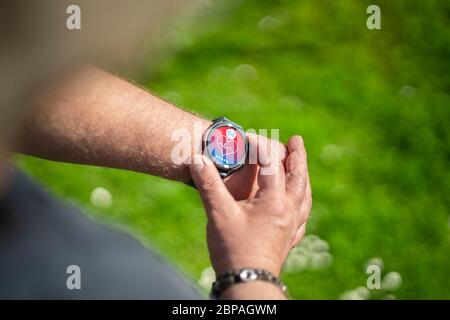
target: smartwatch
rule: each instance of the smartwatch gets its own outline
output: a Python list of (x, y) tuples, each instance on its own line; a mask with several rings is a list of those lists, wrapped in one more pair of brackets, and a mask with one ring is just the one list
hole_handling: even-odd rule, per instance
[[(249, 144), (248, 139), (242, 127), (235, 123), (224, 117), (221, 117), (214, 120), (204, 133), (202, 139), (202, 151), (215, 165), (218, 170), (221, 177), (226, 178), (234, 172), (243, 167), (248, 156), (249, 148)], [(185, 184), (187, 184), (195, 188), (196, 187), (192, 179)]]
[(204, 155), (208, 156), (216, 166), (222, 178), (224, 178), (243, 167), (247, 158), (249, 147), (248, 139), (242, 127), (235, 123), (224, 117), (215, 119), (207, 129), (203, 135), (202, 150)]

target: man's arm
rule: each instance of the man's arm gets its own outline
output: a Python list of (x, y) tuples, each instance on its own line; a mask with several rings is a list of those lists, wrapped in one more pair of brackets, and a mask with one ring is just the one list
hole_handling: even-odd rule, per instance
[[(191, 178), (186, 164), (172, 162), (171, 155), (174, 146), (181, 142), (172, 140), (172, 132), (183, 127), (192, 139), (186, 139), (184, 149), (189, 150), (191, 156), (201, 143), (201, 135), (206, 129), (210, 122), (174, 106), (128, 82), (92, 66), (85, 66), (75, 73), (50, 85), (43, 91), (38, 93), (32, 100), (33, 108), (17, 141), (16, 150), (31, 155), (52, 160), (125, 169), (152, 174), (166, 178), (186, 182)], [(199, 127), (194, 138), (194, 126)]]
[[(172, 133), (176, 130), (182, 128), (194, 139), (184, 140), (191, 156), (194, 155), (201, 144), (201, 135), (206, 129), (210, 122), (173, 106), (130, 83), (94, 67), (88, 66), (58, 82), (50, 85), (32, 99), (33, 107), (17, 140), (16, 151), (52, 160), (117, 168), (147, 173), (171, 179), (185, 182), (191, 179), (192, 165), (191, 172), (185, 163), (173, 163), (171, 155), (174, 147), (181, 142), (172, 140)], [(249, 219), (247, 228), (238, 228), (229, 220), (230, 225), (224, 225), (218, 228), (217, 236), (221, 235), (233, 242), (225, 251), (222, 247), (210, 248), (212, 255), (225, 259), (224, 270), (245, 267), (260, 267), (278, 275), (285, 257), (286, 249), (291, 247), (291, 238), (287, 239), (282, 235), (295, 233), (298, 223), (287, 223), (282, 225), (291, 226), (294, 231), (281, 230), (279, 237), (274, 241), (267, 241), (267, 230), (278, 224), (279, 216), (274, 215), (274, 221), (264, 221), (264, 223), (254, 223)], [(220, 188), (214, 193), (233, 196), (226, 201), (216, 201), (227, 208), (236, 201), (260, 196), (264, 191), (255, 194), (256, 188), (255, 180), (258, 169), (258, 165), (246, 165), (243, 169), (228, 177), (225, 183), (226, 189)], [(225, 299), (280, 299), (285, 298), (279, 288), (269, 283), (256, 282), (245, 284), (239, 284), (225, 291), (221, 297)], [(197, 174), (194, 180), (200, 186), (199, 191), (204, 195), (207, 189), (223, 182), (210, 162), (208, 174)], [(257, 208), (249, 217), (265, 219), (262, 211), (268, 214), (278, 211), (270, 206), (277, 202), (272, 200), (281, 198), (281, 189), (274, 191), (274, 197), (268, 199), (271, 203), (263, 203), (262, 210)], [(276, 161), (281, 162), (276, 167), (281, 167), (287, 153), (285, 146), (273, 141), (268, 145), (278, 149)], [(268, 254), (257, 251), (249, 253), (242, 243), (262, 243), (257, 247), (270, 252)], [(281, 252), (282, 256), (274, 263), (267, 261), (266, 257)], [(271, 250), (272, 243), (283, 243), (284, 250)], [(304, 228), (300, 228), (293, 242), (299, 241), (304, 234)], [(255, 142), (255, 136), (250, 136), (251, 141), (260, 147), (267, 144)], [(292, 210), (283, 210), (288, 218), (293, 216)], [(211, 183), (210, 177), (215, 174), (215, 182)], [(216, 222), (210, 219), (209, 225), (215, 226)], [(200, 134), (195, 134), (196, 123)], [(253, 235), (248, 234), (250, 229), (254, 229)], [(305, 207), (309, 214), (310, 205)], [(219, 216), (227, 216), (227, 211)], [(224, 241), (211, 241), (219, 244)]]

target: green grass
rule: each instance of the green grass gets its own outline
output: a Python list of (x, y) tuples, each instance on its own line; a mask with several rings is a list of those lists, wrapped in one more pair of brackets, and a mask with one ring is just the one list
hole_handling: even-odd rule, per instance
[[(142, 70), (139, 75), (140, 82), (154, 92), (173, 100), (179, 105), (210, 117), (225, 115), (247, 128), (279, 128), (283, 142), (292, 134), (302, 134), (307, 145), (314, 203), (311, 221), (307, 233), (318, 235), (329, 243), (334, 264), (324, 270), (310, 270), (286, 274), (284, 278), (294, 299), (336, 299), (344, 291), (365, 285), (364, 263), (371, 257), (384, 259), (385, 272), (394, 270), (402, 274), (402, 285), (394, 294), (399, 298), (450, 298), (450, 228), (449, 224), (450, 180), (449, 166), (450, 80), (449, 76), (450, 36), (448, 17), (450, 6), (446, 1), (378, 1), (382, 14), (382, 29), (371, 31), (365, 27), (367, 1), (292, 1), (227, 1), (227, 5), (218, 5), (198, 14), (191, 29), (180, 29), (173, 43), (173, 49), (152, 73)], [(200, 201), (194, 191), (182, 185), (139, 174), (115, 170), (55, 163), (26, 157), (20, 159), (20, 164), (61, 197), (81, 205), (94, 217), (125, 228), (166, 255), (194, 280), (209, 264), (205, 240), (205, 220)], [(111, 191), (114, 201), (110, 209), (97, 209), (90, 204), (90, 191), (99, 185)], [(257, 26), (264, 15), (274, 17), (273, 23), (263, 30)]]

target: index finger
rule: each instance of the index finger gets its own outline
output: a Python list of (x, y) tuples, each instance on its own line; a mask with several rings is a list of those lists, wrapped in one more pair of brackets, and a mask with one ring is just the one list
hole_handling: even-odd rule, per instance
[(263, 195), (267, 194), (279, 196), (283, 196), (285, 192), (285, 177), (284, 166), (279, 154), (279, 150), (276, 145), (280, 142), (265, 138), (260, 138), (258, 135), (257, 142), (258, 164), (260, 167), (258, 174), (258, 183), (259, 189), (255, 197), (260, 197)]
[(306, 189), (308, 180), (307, 161), (306, 152), (304, 145), (303, 140), (300, 136), (294, 136), (289, 139), (288, 144), (288, 149), (289, 153), (286, 162), (286, 192), (288, 196), (295, 201), (302, 201), (305, 196)]

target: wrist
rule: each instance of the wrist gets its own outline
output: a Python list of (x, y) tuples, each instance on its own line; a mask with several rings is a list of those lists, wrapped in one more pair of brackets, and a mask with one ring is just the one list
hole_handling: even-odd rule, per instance
[[(188, 126), (182, 128), (185, 134), (176, 138), (181, 139), (183, 144), (177, 142), (171, 145), (171, 151), (172, 173), (175, 169), (181, 172), (173, 179), (188, 184), (192, 183), (192, 179), (189, 166), (194, 160), (194, 156), (197, 154), (201, 154), (202, 150), (202, 146), (203, 134), (211, 124), (213, 122), (192, 115), (192, 118)], [(171, 141), (174, 141), (173, 136)]]
[(222, 300), (286, 300), (287, 296), (280, 289), (273, 285), (273, 284), (261, 281), (255, 281), (253, 282), (243, 283), (237, 284), (227, 289), (220, 295), (219, 299)]
[(271, 273), (277, 277), (280, 275), (282, 266), (278, 263), (275, 262), (270, 259), (259, 258), (257, 259), (249, 259), (239, 259), (239, 262), (235, 262), (221, 263), (214, 264), (214, 268), (217, 276), (219, 276), (231, 270), (235, 270), (249, 268), (260, 269), (265, 270)]
[(184, 164), (184, 169), (188, 174), (188, 178), (182, 182), (187, 182), (192, 180), (189, 169), (189, 165), (194, 161), (194, 156), (197, 154), (201, 154), (202, 150), (203, 136), (205, 132), (212, 123), (211, 121), (200, 118), (196, 118), (190, 130), (191, 136), (190, 154), (187, 160)]

